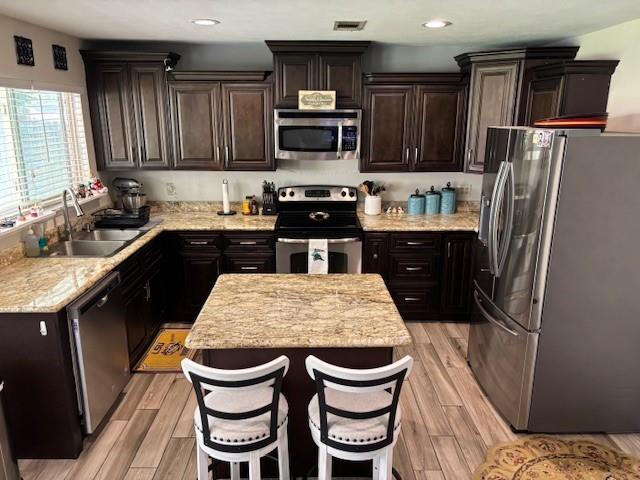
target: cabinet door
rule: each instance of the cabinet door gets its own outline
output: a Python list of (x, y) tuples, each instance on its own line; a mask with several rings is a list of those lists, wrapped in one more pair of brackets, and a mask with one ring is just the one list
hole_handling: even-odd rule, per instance
[(359, 169), (364, 172), (381, 171), (394, 171), (399, 172), (410, 171), (411, 123), (413, 96), (411, 86), (370, 85), (365, 87), (364, 92), (365, 102), (363, 138), (363, 150)]
[(167, 299), (169, 292), (166, 286), (165, 276), (160, 266), (151, 270), (148, 280), (149, 296), (151, 307), (151, 314), (148, 320), (147, 329), (148, 341), (152, 341), (154, 336), (165, 319), (167, 308)]
[(359, 108), (361, 104), (362, 81), (361, 80), (361, 54), (321, 54), (319, 58), (319, 67), (320, 83), (319, 88), (322, 90), (335, 90), (337, 108)]
[(93, 87), (91, 94), (91, 101), (94, 136), (95, 135), (97, 160), (101, 169), (107, 170), (130, 169), (136, 167), (136, 163), (135, 130), (132, 103), (129, 84), (127, 63), (117, 63), (95, 64), (90, 67), (90, 78), (89, 82)]
[(219, 253), (204, 251), (184, 251), (180, 252), (182, 276), (181, 283), (182, 287), (181, 296), (183, 304), (182, 312), (183, 318), (176, 319), (175, 321), (190, 322), (194, 321), (209, 295), (220, 273), (220, 257)]
[(519, 68), (519, 61), (482, 64), (474, 64), (472, 68), (470, 93), (469, 98), (469, 115), (466, 142), (466, 171), (471, 172), (482, 173), (484, 164), (487, 128), (491, 126), (512, 126), (517, 92)]
[(170, 93), (173, 141), (176, 169), (199, 170), (220, 170), (222, 166), (219, 138), (220, 124), (220, 87), (218, 83), (202, 83), (174, 82), (170, 85)]
[(273, 170), (275, 166), (274, 156), (272, 149), (273, 142), (272, 127), (273, 116), (272, 101), (272, 92), (270, 84), (222, 84), (224, 136), (224, 164), (226, 170)]
[(388, 274), (388, 246), (389, 238), (388, 234), (368, 233), (365, 236), (363, 251), (362, 269), (363, 273), (379, 273), (386, 281)]
[(130, 64), (131, 87), (133, 94), (135, 113), (139, 167), (145, 169), (167, 169), (170, 165), (169, 159), (168, 122), (168, 93), (164, 68), (163, 64), (139, 63)]
[(529, 88), (526, 111), (526, 125), (532, 126), (538, 120), (555, 116), (559, 114), (562, 79), (558, 78), (539, 80), (531, 82)]
[(446, 234), (444, 240), (444, 262), (442, 286), (442, 313), (459, 313), (463, 314), (468, 313), (470, 302), (470, 291), (472, 263), (472, 255), (473, 235), (459, 234)]
[(148, 319), (151, 315), (150, 298), (148, 284), (141, 279), (138, 279), (131, 284), (130, 289), (124, 289), (123, 294), (129, 355), (132, 367), (136, 363), (146, 348), (147, 330)]
[(413, 153), (413, 169), (420, 171), (458, 171), (462, 169), (462, 139), (464, 112), (464, 86), (453, 86), (425, 85), (416, 87), (415, 123), (416, 129), (416, 146)]
[(275, 102), (275, 106), (279, 108), (297, 108), (298, 104), (298, 90), (309, 90), (318, 88), (317, 75), (317, 55), (312, 53), (307, 54), (291, 53), (279, 53), (274, 56)]

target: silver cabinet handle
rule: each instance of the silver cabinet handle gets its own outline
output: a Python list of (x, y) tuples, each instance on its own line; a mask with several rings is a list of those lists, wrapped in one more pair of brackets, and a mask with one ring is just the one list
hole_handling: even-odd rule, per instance
[(144, 286), (145, 292), (145, 300), (148, 301), (151, 299), (151, 291), (149, 282), (147, 281)]
[(417, 162), (418, 161), (419, 149), (416, 145), (415, 150), (415, 162)]
[(220, 147), (218, 146), (216, 146), (216, 162), (219, 162), (220, 160)]
[(447, 242), (447, 258), (451, 258), (451, 241)]
[(242, 241), (238, 243), (241, 245), (257, 245), (257, 242), (255, 241)]
[(423, 269), (423, 267), (405, 267), (405, 270), (408, 271), (419, 271)]
[(105, 295), (96, 302), (96, 307), (99, 308), (100, 308), (106, 304), (110, 295), (107, 294)]
[(209, 242), (207, 241), (190, 241), (189, 244), (192, 245), (208, 245)]
[(474, 299), (477, 306), (480, 311), (485, 319), (494, 325), (498, 327), (513, 336), (519, 336), (518, 332), (512, 330), (491, 315), (489, 313), (483, 306), (477, 290), (474, 290)]
[(258, 270), (258, 267), (256, 266), (243, 266), (242, 265), (241, 270)]
[(228, 167), (229, 161), (229, 149), (228, 145), (225, 145), (225, 167)]
[(416, 242), (408, 241), (407, 240), (406, 245), (413, 246), (422, 246), (425, 244), (422, 242)]
[(410, 152), (410, 148), (408, 146), (406, 149), (406, 160), (409, 161)]
[(421, 301), (421, 299), (417, 297), (404, 297), (404, 301)]
[(467, 151), (467, 160), (469, 160), (470, 161), (472, 157), (473, 151), (472, 147), (471, 149), (470, 147)]

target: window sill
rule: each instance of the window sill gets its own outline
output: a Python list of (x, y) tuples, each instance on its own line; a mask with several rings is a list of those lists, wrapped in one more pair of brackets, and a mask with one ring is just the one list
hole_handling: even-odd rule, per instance
[[(25, 231), (36, 225), (53, 219), (57, 216), (62, 214), (62, 203), (56, 203), (48, 206), (39, 217), (29, 217), (24, 221), (11, 227), (4, 228), (0, 228), (0, 238), (6, 237), (16, 233)], [(79, 199), (80, 205), (85, 205), (109, 196), (108, 192), (98, 193), (90, 197)], [(67, 208), (72, 208), (71, 203)], [(35, 234), (40, 234), (36, 230)]]

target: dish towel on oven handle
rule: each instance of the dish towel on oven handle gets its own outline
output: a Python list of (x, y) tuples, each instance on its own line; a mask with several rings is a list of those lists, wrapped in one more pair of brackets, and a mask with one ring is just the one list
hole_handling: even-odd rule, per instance
[(328, 239), (309, 239), (308, 248), (308, 274), (327, 274), (329, 269), (328, 246)]

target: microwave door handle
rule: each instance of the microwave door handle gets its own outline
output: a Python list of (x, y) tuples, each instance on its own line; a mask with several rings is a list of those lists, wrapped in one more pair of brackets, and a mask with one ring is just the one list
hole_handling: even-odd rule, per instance
[(338, 133), (337, 154), (337, 159), (341, 159), (342, 155), (342, 131), (343, 127), (342, 122), (338, 122)]

